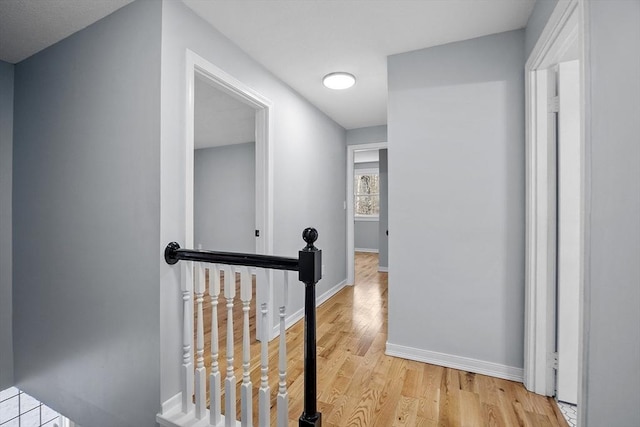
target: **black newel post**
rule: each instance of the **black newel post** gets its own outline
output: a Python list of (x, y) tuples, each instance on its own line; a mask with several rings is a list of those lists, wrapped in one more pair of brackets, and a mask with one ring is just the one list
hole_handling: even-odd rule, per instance
[(299, 253), (299, 280), (305, 283), (305, 316), (304, 363), (304, 409), (299, 421), (299, 427), (321, 427), (321, 413), (317, 411), (316, 342), (316, 308), (315, 285), (321, 279), (322, 269), (321, 250), (315, 247), (314, 243), (318, 237), (318, 232), (313, 228), (306, 228), (303, 232), (303, 238), (307, 245)]

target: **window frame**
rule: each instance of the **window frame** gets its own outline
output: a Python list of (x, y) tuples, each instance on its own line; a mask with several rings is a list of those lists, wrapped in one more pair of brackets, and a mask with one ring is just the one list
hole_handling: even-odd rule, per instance
[[(359, 169), (354, 167), (353, 174), (353, 204), (354, 220), (359, 221), (379, 221), (380, 193), (380, 192), (372, 194), (357, 194), (357, 186), (356, 184), (358, 176), (367, 175), (378, 175), (378, 184), (379, 182), (379, 168), (363, 168)], [(358, 196), (374, 196), (378, 198), (378, 213), (369, 215), (363, 214), (358, 214), (356, 208), (356, 204)]]

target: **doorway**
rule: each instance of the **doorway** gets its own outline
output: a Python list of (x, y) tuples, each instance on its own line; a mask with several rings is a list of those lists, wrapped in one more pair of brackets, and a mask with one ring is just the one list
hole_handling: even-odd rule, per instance
[[(273, 254), (272, 240), (273, 218), (270, 139), (270, 101), (192, 51), (187, 50), (186, 73), (187, 96), (186, 103), (186, 128), (185, 225), (186, 247), (194, 247), (199, 243), (206, 249), (264, 254)], [(223, 165), (229, 173), (245, 172), (237, 176), (245, 183), (241, 185), (248, 194), (237, 197), (232, 188), (218, 182), (209, 182), (210, 187), (218, 186), (222, 195), (214, 196), (215, 201), (217, 222), (204, 224), (202, 220), (205, 214), (196, 214), (195, 208), (196, 172), (204, 180), (209, 179), (215, 171), (209, 166), (196, 171), (196, 161), (203, 166), (219, 159), (221, 154), (229, 158), (235, 158), (235, 163)], [(256, 279), (256, 308), (264, 303), (273, 308), (273, 274), (259, 269)], [(262, 316), (256, 312), (258, 339), (262, 339)], [(232, 213), (231, 205), (238, 209), (245, 209), (254, 212), (243, 212), (241, 220)], [(234, 224), (231, 233), (219, 226), (221, 221), (224, 225)], [(267, 317), (269, 331), (273, 330), (274, 317)], [(214, 146), (205, 147), (203, 140), (218, 141)], [(195, 237), (196, 229), (207, 232)], [(242, 171), (233, 170), (234, 166), (242, 165)], [(240, 143), (228, 145), (231, 138)], [(252, 179), (247, 179), (248, 174), (253, 174)]]
[(216, 251), (255, 253), (257, 249), (255, 238), (256, 223), (255, 192), (255, 110), (251, 107), (217, 88), (207, 79), (196, 73), (195, 78), (194, 107), (195, 116), (194, 121), (194, 242), (196, 247)]
[(524, 382), (528, 390), (579, 405), (582, 388), (580, 377), (582, 366), (582, 298), (584, 263), (584, 142), (583, 73), (581, 67), (583, 53), (581, 1), (573, 0), (568, 2), (559, 2), (526, 64), (527, 133), (526, 282), (525, 357)]
[(387, 185), (388, 179), (387, 142), (353, 145), (347, 146), (347, 199), (346, 203), (347, 217), (347, 283), (352, 286), (355, 282), (355, 253), (358, 249), (361, 252), (378, 253), (378, 271), (388, 272), (388, 202)]

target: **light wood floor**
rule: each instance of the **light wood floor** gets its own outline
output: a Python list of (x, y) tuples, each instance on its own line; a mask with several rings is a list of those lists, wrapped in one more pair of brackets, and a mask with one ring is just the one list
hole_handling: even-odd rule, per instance
[[(436, 426), (440, 427), (475, 426), (562, 426), (567, 426), (552, 399), (526, 392), (522, 384), (457, 370), (386, 356), (384, 350), (387, 337), (387, 273), (377, 273), (377, 254), (356, 253), (356, 284), (345, 288), (317, 309), (318, 409), (322, 414), (324, 427), (375, 426)], [(298, 322), (287, 331), (289, 404), (289, 426), (297, 426), (303, 403), (303, 322)], [(277, 339), (269, 345), (272, 418), (271, 425), (275, 426), (277, 382)], [(259, 385), (259, 345), (252, 330), (252, 370), (251, 377), (254, 389), (254, 412), (257, 412), (257, 389)], [(239, 383), (242, 377), (240, 344), (241, 316), (240, 304), (236, 304), (235, 340), (238, 344), (234, 366), (236, 377)], [(205, 348), (205, 366), (210, 366), (209, 345), (208, 341)], [(225, 333), (223, 327), (226, 314), (220, 313), (221, 333)], [(222, 373), (226, 368), (223, 350), (220, 359)], [(205, 298), (205, 313), (209, 312), (207, 298)], [(205, 315), (205, 324), (210, 324), (210, 316)], [(225, 308), (222, 298), (220, 308)]]

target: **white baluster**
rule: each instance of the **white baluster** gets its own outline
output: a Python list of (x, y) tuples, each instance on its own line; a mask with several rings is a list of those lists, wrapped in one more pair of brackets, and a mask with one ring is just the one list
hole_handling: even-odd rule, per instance
[(193, 287), (193, 263), (184, 261), (183, 264), (182, 275), (183, 323), (183, 359), (181, 377), (182, 399), (182, 412), (186, 414), (193, 410), (193, 404), (192, 400), (193, 392), (193, 370), (191, 348), (191, 344), (193, 337), (193, 320), (191, 302), (191, 295)]
[(252, 277), (247, 266), (241, 267), (241, 299), (243, 307), (243, 378), (241, 388), (241, 427), (252, 427), (252, 384), (250, 378), (250, 338), (249, 317), (250, 305), (252, 297)]
[(196, 361), (195, 384), (195, 410), (197, 419), (203, 419), (206, 415), (206, 370), (204, 366), (204, 338), (203, 303), (203, 297), (205, 289), (205, 281), (204, 268), (202, 263), (194, 263), (196, 276), (195, 285), (195, 295), (197, 307), (197, 326), (196, 331), (197, 335), (196, 344)]
[(285, 323), (286, 319), (286, 307), (288, 303), (288, 283), (289, 275), (287, 271), (284, 271), (284, 303), (279, 309), (279, 324), (280, 328), (279, 345), (279, 385), (277, 399), (277, 423), (278, 427), (286, 427), (288, 424), (288, 397), (286, 377), (287, 364), (286, 333)]
[(227, 302), (226, 306), (227, 310), (227, 371), (225, 381), (225, 427), (235, 427), (236, 423), (235, 419), (236, 413), (236, 381), (234, 373), (234, 345), (233, 322), (233, 309), (235, 293), (235, 274), (234, 269), (230, 266), (225, 266), (224, 279), (224, 294)]
[(261, 342), (261, 383), (259, 391), (259, 427), (269, 427), (270, 423), (270, 388), (268, 382), (268, 341), (266, 338), (268, 336), (268, 329), (267, 318), (268, 312), (266, 303), (262, 303), (261, 306), (263, 336), (264, 338)]
[(219, 355), (218, 314), (218, 299), (220, 292), (220, 270), (217, 265), (212, 265), (209, 270), (209, 291), (211, 299), (211, 335), (211, 360), (210, 385), (210, 424), (217, 427), (221, 422), (221, 378), (218, 359)]

